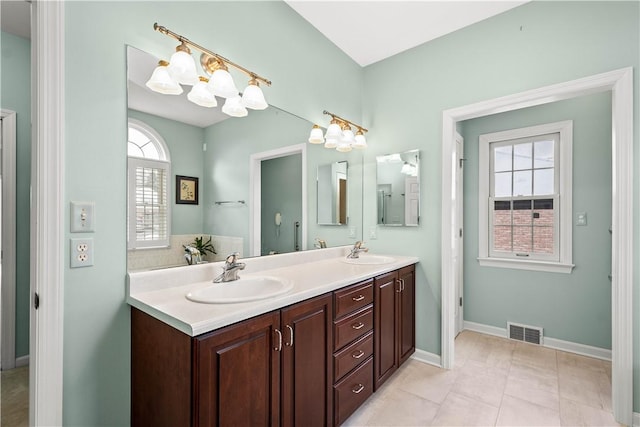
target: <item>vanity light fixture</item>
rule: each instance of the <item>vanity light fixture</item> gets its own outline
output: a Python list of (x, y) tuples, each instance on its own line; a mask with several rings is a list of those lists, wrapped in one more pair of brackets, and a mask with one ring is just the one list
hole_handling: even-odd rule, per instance
[[(330, 115), (332, 119), (323, 137), (322, 130), (318, 124), (313, 125), (308, 142), (314, 144), (320, 144), (324, 143), (324, 148), (334, 148), (340, 152), (350, 152), (353, 148), (362, 149), (367, 147), (366, 139), (364, 135), (368, 130), (361, 126), (325, 110), (324, 109), (323, 114)], [(351, 126), (357, 129), (355, 135)]]
[[(211, 51), (164, 27), (154, 23), (154, 30), (173, 38), (180, 42), (169, 62), (161, 61), (146, 84), (151, 90), (164, 94), (180, 95), (183, 91), (181, 85), (193, 86), (187, 97), (192, 102), (198, 105), (209, 108), (217, 105), (216, 96), (227, 99), (222, 108), (223, 113), (236, 117), (245, 117), (248, 113), (247, 108), (258, 110), (266, 109), (268, 105), (259, 84), (261, 82), (271, 87), (271, 81)], [(228, 69), (229, 65), (249, 76), (249, 82), (241, 97)], [(204, 72), (209, 78), (198, 76), (194, 59), (191, 54), (191, 49), (195, 49), (201, 52), (200, 59), (200, 64)]]

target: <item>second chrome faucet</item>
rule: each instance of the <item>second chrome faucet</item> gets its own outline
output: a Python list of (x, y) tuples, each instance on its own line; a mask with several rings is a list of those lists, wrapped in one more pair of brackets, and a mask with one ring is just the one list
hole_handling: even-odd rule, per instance
[(245, 263), (238, 262), (239, 256), (238, 252), (228, 255), (223, 266), (223, 271), (220, 275), (213, 279), (213, 283), (229, 282), (234, 281), (239, 279), (238, 274), (239, 271), (245, 268)]

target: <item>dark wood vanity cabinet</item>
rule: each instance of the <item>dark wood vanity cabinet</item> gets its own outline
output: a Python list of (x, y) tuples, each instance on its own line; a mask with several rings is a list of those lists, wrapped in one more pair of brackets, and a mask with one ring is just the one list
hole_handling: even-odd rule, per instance
[(164, 323), (136, 309), (132, 308), (132, 426), (294, 426), (331, 426), (333, 413), (332, 398), (332, 296), (327, 294), (196, 337), (189, 337)]
[(399, 366), (411, 356), (415, 350), (415, 266), (412, 265), (374, 278), (374, 290), (375, 294), (374, 315), (375, 319), (374, 334), (375, 349), (374, 358), (374, 371), (375, 389), (379, 388), (395, 371)]
[(192, 337), (135, 308), (131, 308), (131, 425), (136, 426), (329, 426), (342, 424), (415, 350), (415, 267), (411, 265), (302, 302), (197, 336)]

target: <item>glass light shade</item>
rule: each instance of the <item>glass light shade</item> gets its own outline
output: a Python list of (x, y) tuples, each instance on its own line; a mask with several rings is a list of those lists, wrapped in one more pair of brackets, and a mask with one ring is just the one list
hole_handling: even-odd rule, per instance
[(206, 80), (200, 79), (193, 87), (187, 96), (190, 101), (200, 106), (210, 108), (217, 106), (217, 102), (216, 98), (213, 93), (208, 86)]
[(310, 133), (309, 142), (309, 143), (316, 144), (321, 144), (325, 142), (323, 135), (322, 129), (317, 125), (314, 125)]
[(340, 141), (349, 144), (354, 144), (355, 142), (355, 137), (353, 131), (349, 128), (347, 127), (346, 129), (342, 131), (342, 135)]
[(405, 162), (404, 163), (401, 169), (401, 173), (404, 174), (409, 175), (411, 174), (413, 169), (411, 165), (409, 163)]
[(209, 85), (214, 94), (221, 97), (226, 98), (232, 98), (238, 96), (239, 92), (234, 82), (232, 77), (228, 71), (223, 69), (216, 69), (212, 75), (209, 81)]
[(345, 141), (340, 141), (337, 146), (336, 149), (337, 151), (342, 152), (348, 152), (352, 151), (352, 147), (351, 144)]
[(327, 129), (325, 136), (326, 139), (338, 139), (341, 137), (342, 131), (340, 127), (336, 122), (335, 124), (332, 120), (332, 122)]
[(355, 141), (353, 145), (354, 148), (358, 149), (362, 149), (367, 147), (367, 144), (365, 136), (361, 132), (357, 132), (355, 136)]
[(336, 138), (326, 138), (326, 140), (324, 146), (326, 148), (336, 148), (338, 145), (338, 139)]
[(177, 82), (173, 80), (168, 71), (167, 63), (165, 61), (161, 61), (160, 65), (156, 67), (146, 85), (150, 89), (159, 93), (173, 95), (180, 95), (183, 91), (182, 87)]
[(248, 115), (248, 111), (242, 104), (240, 96), (236, 95), (238, 96), (227, 98), (222, 108), (222, 112), (230, 116), (235, 117), (244, 117)]
[(255, 80), (251, 80), (248, 85), (243, 92), (242, 97), (242, 102), (245, 107), (250, 108), (256, 110), (262, 110), (267, 109), (268, 105), (265, 99), (262, 91)]
[(196, 84), (199, 80), (197, 75), (195, 62), (192, 56), (188, 53), (184, 51), (176, 51), (171, 57), (168, 69), (170, 74), (175, 81), (181, 84), (190, 85)]

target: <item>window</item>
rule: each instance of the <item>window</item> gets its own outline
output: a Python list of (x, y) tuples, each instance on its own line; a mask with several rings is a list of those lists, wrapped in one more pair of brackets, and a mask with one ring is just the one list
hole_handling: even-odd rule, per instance
[(169, 152), (161, 136), (152, 128), (141, 121), (130, 119), (128, 129), (128, 248), (131, 249), (169, 246), (170, 228), (169, 180), (170, 170)]
[(479, 260), (481, 265), (511, 268), (560, 272), (571, 272), (571, 231), (572, 121), (562, 122), (489, 134), (480, 135), (479, 218), (480, 241)]

